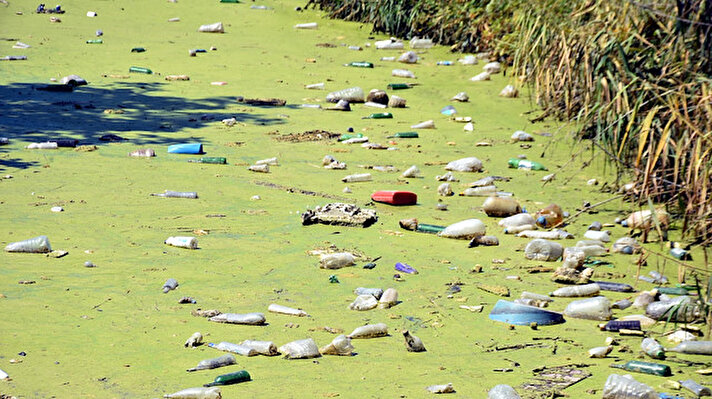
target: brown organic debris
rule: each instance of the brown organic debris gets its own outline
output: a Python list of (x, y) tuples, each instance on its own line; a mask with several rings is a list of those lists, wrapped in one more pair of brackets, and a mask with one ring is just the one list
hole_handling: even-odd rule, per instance
[(510, 293), (509, 289), (505, 286), (497, 285), (481, 284), (476, 285), (477, 288), (490, 293), (500, 296), (505, 297), (509, 297)]
[(292, 133), (285, 135), (280, 135), (275, 137), (276, 141), (293, 142), (307, 142), (327, 140), (332, 140), (341, 137), (339, 133), (330, 132), (325, 130), (313, 130), (300, 133)]

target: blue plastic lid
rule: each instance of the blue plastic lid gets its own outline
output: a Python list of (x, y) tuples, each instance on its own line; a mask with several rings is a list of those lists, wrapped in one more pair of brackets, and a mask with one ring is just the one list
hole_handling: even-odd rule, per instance
[(547, 221), (545, 217), (544, 216), (540, 216), (536, 219), (536, 223), (544, 227), (547, 226)]

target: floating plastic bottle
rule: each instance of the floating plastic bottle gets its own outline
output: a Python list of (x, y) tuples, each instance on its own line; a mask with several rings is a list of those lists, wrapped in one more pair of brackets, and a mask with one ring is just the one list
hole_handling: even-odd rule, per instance
[(665, 359), (665, 350), (661, 344), (657, 342), (654, 338), (644, 338), (641, 343), (641, 348), (646, 354), (652, 358), (657, 359)]
[(670, 367), (667, 365), (656, 363), (647, 362), (639, 361), (629, 361), (623, 364), (611, 364), (610, 367), (622, 369), (628, 371), (643, 373), (648, 374), (665, 377), (667, 376), (671, 376), (672, 374)]
[(253, 313), (242, 314), (232, 313), (222, 313), (215, 316), (209, 318), (209, 321), (232, 324), (259, 325), (265, 325), (266, 319), (263, 313), (258, 313)]
[(549, 295), (556, 297), (583, 297), (597, 295), (600, 291), (600, 286), (594, 282), (590, 284), (580, 285), (563, 287), (554, 291)]
[(203, 385), (207, 387), (237, 384), (238, 383), (249, 381), (251, 380), (250, 374), (245, 370), (241, 370), (236, 372), (220, 375), (215, 378), (213, 382)]
[(348, 306), (349, 309), (359, 311), (365, 311), (373, 309), (378, 305), (378, 301), (373, 295), (367, 294), (362, 295), (358, 295), (356, 299)]
[(376, 49), (401, 49), (405, 48), (403, 42), (394, 38), (389, 39), (375, 42), (375, 45)]
[(482, 170), (483, 166), (482, 162), (478, 158), (474, 157), (468, 157), (449, 162), (445, 167), (446, 170), (458, 172), (478, 172)]
[(609, 345), (609, 346), (600, 347), (596, 347), (589, 350), (587, 355), (591, 358), (605, 358), (613, 349), (613, 347)]
[(527, 213), (520, 213), (503, 219), (498, 222), (498, 225), (502, 227), (509, 228), (509, 227), (535, 225), (535, 219), (531, 214)]
[(708, 355), (712, 355), (712, 341), (683, 341), (675, 347), (667, 350), (669, 351), (687, 354)]
[(339, 269), (344, 267), (351, 266), (355, 264), (355, 260), (354, 256), (350, 253), (346, 252), (339, 253), (325, 254), (320, 255), (320, 268), (325, 269)]
[(193, 368), (186, 370), (190, 372), (201, 370), (212, 369), (226, 366), (236, 364), (236, 360), (234, 356), (230, 354), (216, 358), (203, 360), (199, 362), (197, 366)]
[(563, 253), (563, 247), (561, 244), (551, 241), (543, 239), (535, 239), (530, 241), (525, 248), (525, 257), (530, 260), (547, 261), (555, 261), (561, 257)]
[(227, 161), (225, 157), (202, 157), (197, 160), (189, 160), (188, 162), (200, 163), (211, 164), (227, 164)]
[(653, 388), (645, 384), (639, 382), (629, 375), (622, 376), (617, 374), (611, 374), (606, 381), (604, 386), (602, 399), (658, 399), (658, 395)]
[(270, 312), (301, 317), (309, 316), (306, 312), (300, 309), (297, 309), (281, 305), (275, 304), (270, 304), (268, 308), (269, 313)]
[(144, 67), (131, 66), (129, 69), (129, 72), (137, 73), (152, 74), (153, 74), (152, 70), (149, 69)]
[(164, 293), (168, 293), (168, 292), (176, 289), (179, 284), (176, 279), (170, 278), (168, 279), (167, 279), (162, 288), (162, 289)]
[(613, 320), (599, 326), (601, 329), (606, 331), (617, 332), (622, 329), (629, 330), (636, 330), (641, 331), (641, 325), (640, 321), (636, 320)]
[(538, 211), (535, 216), (537, 225), (541, 227), (547, 228), (555, 226), (559, 224), (563, 221), (563, 211), (559, 205), (555, 204), (551, 204)]
[(59, 145), (55, 142), (43, 142), (41, 143), (32, 143), (30, 144), (25, 148), (30, 149), (57, 149)]
[(346, 336), (352, 339), (361, 339), (381, 337), (388, 335), (387, 325), (383, 323), (379, 323), (375, 324), (370, 324), (359, 327), (353, 330), (353, 332)]
[(452, 61), (439, 61), (435, 64), (441, 66), (450, 66), (454, 65), (454, 62)]
[(393, 135), (385, 137), (388, 138), (419, 138), (419, 134), (416, 132), (398, 132)]
[(177, 144), (169, 146), (167, 150), (168, 153), (183, 154), (203, 154), (203, 147), (201, 143), (183, 143), (181, 144)]
[(458, 239), (471, 239), (477, 236), (481, 236), (486, 234), (486, 227), (484, 223), (478, 219), (468, 219), (449, 225), (444, 230), (437, 234), (442, 237)]
[(378, 303), (378, 307), (382, 309), (386, 309), (395, 306), (398, 302), (398, 291), (394, 288), (387, 288), (380, 297)]
[(413, 87), (413, 85), (408, 83), (391, 83), (387, 85), (387, 88), (391, 90), (399, 90), (408, 89)]
[(600, 296), (596, 297), (573, 301), (567, 305), (564, 311), (564, 315), (575, 318), (604, 321), (609, 320), (612, 316), (611, 306), (610, 301), (605, 297)]
[(197, 387), (193, 388), (189, 388), (176, 392), (172, 394), (168, 394), (164, 395), (164, 398), (175, 399), (220, 399), (222, 398), (220, 389), (217, 387), (205, 388), (207, 387)]
[(186, 341), (184, 345), (186, 347), (196, 347), (202, 344), (203, 337), (201, 333), (200, 332), (196, 332), (190, 336)]
[(349, 356), (353, 355), (354, 348), (351, 343), (351, 339), (342, 334), (333, 339), (331, 343), (319, 349), (320, 353), (323, 355), (328, 355)]
[(199, 198), (197, 192), (181, 192), (177, 191), (165, 190), (164, 193), (153, 193), (149, 195), (153, 196), (169, 198), (183, 198), (195, 199)]
[(103, 40), (101, 39), (89, 39), (91, 40), (86, 40), (86, 44), (103, 44)]
[(415, 78), (415, 77), (414, 73), (408, 70), (402, 69), (395, 69), (393, 70), (392, 71), (392, 76), (406, 78)]
[(410, 40), (409, 44), (412, 49), (428, 49), (434, 46), (433, 40), (429, 39), (421, 39), (417, 37), (415, 37)]
[(271, 356), (278, 355), (279, 353), (275, 344), (271, 341), (244, 340), (246, 341), (241, 342), (240, 345), (253, 349), (257, 353), (266, 356)]
[(429, 392), (436, 394), (450, 393), (454, 393), (456, 391), (455, 390), (452, 383), (447, 383), (449, 384), (436, 385), (432, 385), (425, 388)]
[(4, 249), (7, 252), (34, 253), (48, 253), (52, 251), (52, 249), (47, 236), (40, 236), (25, 240), (8, 244)]
[(410, 126), (411, 129), (434, 129), (435, 125), (433, 120), (428, 120)]
[(521, 206), (517, 200), (509, 197), (489, 197), (483, 202), (482, 208), (486, 215), (492, 217), (506, 217), (518, 214), (521, 212)]
[(185, 248), (190, 249), (198, 249), (198, 243), (196, 237), (189, 237), (175, 236), (173, 237), (168, 237), (164, 242), (165, 244), (177, 247)]
[(363, 119), (392, 119), (393, 117), (394, 116), (390, 113), (387, 112), (383, 113), (374, 113), (362, 118)]
[(398, 261), (395, 265), (395, 270), (409, 274), (418, 274), (417, 270), (411, 266), (407, 264), (399, 262)]
[(358, 182), (364, 182), (371, 181), (373, 176), (369, 173), (365, 173), (361, 174), (354, 174), (346, 176), (340, 180), (345, 183)]
[(317, 29), (317, 23), (315, 22), (311, 22), (313, 23), (304, 23), (295, 25), (294, 28), (299, 29)]
[(258, 352), (252, 348), (248, 346), (226, 342), (225, 341), (216, 344), (214, 343), (208, 343), (208, 347), (210, 347), (217, 350), (234, 353), (243, 356), (254, 356), (258, 354)]
[(221, 22), (217, 22), (217, 23), (201, 25), (198, 30), (199, 32), (214, 33), (224, 33), (224, 28), (222, 23)]
[(377, 299), (380, 299), (384, 291), (383, 289), (379, 288), (369, 288), (359, 287), (354, 290), (354, 294), (359, 295), (371, 295)]
[(369, 62), (361, 61), (363, 62), (351, 62), (343, 65), (346, 66), (352, 67), (369, 68), (374, 68), (374, 64)]
[(404, 335), (406, 349), (410, 352), (422, 352), (427, 351), (423, 344), (421, 339), (413, 335), (407, 330), (403, 332), (403, 337)]
[(321, 356), (319, 349), (312, 338), (303, 339), (295, 341), (285, 344), (278, 348), (279, 352), (285, 355), (284, 357), (288, 359), (304, 359), (317, 357)]
[(595, 281), (600, 286), (601, 290), (616, 292), (635, 292), (635, 288), (628, 284), (612, 282), (602, 281)]
[(534, 238), (541, 239), (554, 240), (565, 239), (569, 239), (574, 237), (573, 235), (563, 230), (559, 229), (553, 229), (555, 230), (547, 231), (525, 230), (518, 233), (517, 234), (518, 237)]
[(690, 302), (690, 297), (678, 297), (670, 301), (659, 301), (650, 303), (646, 308), (646, 315), (657, 320), (668, 320), (672, 322), (691, 322), (697, 320), (703, 315), (699, 305)]
[(603, 231), (599, 231), (589, 230), (584, 233), (584, 237), (588, 239), (601, 241), (605, 243), (610, 242), (611, 238), (610, 237), (610, 231), (605, 230)]
[(712, 390), (709, 388), (699, 384), (690, 379), (684, 381), (680, 381), (681, 386), (693, 393), (696, 397), (708, 396), (712, 396)]
[(515, 158), (511, 158), (508, 162), (509, 168), (514, 168), (539, 171), (544, 171), (549, 170), (542, 164), (534, 161), (526, 160), (522, 160)]
[(521, 399), (520, 395), (510, 386), (505, 384), (496, 385), (496, 386), (489, 390), (487, 399)]
[(363, 90), (359, 87), (352, 87), (327, 94), (326, 99), (329, 102), (337, 103), (340, 100), (344, 100), (350, 103), (363, 103), (365, 100), (365, 95)]
[(489, 197), (497, 194), (497, 188), (493, 185), (489, 185), (491, 186), (473, 187), (467, 188), (460, 193), (460, 196), (477, 197), (477, 196), (482, 197)]
[(538, 294), (530, 292), (524, 291), (520, 294), (520, 298), (525, 299), (531, 299), (539, 301), (552, 302), (554, 301), (554, 299), (546, 295)]

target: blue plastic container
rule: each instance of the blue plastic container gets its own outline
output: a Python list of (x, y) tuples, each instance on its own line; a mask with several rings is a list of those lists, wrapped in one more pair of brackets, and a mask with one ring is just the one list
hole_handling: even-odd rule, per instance
[(185, 154), (203, 154), (203, 147), (201, 143), (186, 143), (180, 144), (172, 145), (168, 147), (168, 153)]
[(499, 321), (515, 325), (530, 325), (534, 323), (541, 326), (565, 323), (563, 315), (559, 313), (541, 309), (537, 307), (525, 305), (503, 300), (499, 300), (493, 308), (489, 315), (490, 320)]

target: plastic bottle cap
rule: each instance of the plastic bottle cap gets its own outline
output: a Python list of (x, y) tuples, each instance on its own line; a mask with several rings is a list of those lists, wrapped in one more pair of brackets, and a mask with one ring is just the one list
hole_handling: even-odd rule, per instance
[(545, 226), (547, 225), (547, 221), (545, 217), (543, 216), (541, 216), (536, 219), (537, 224), (542, 225), (540, 226)]

